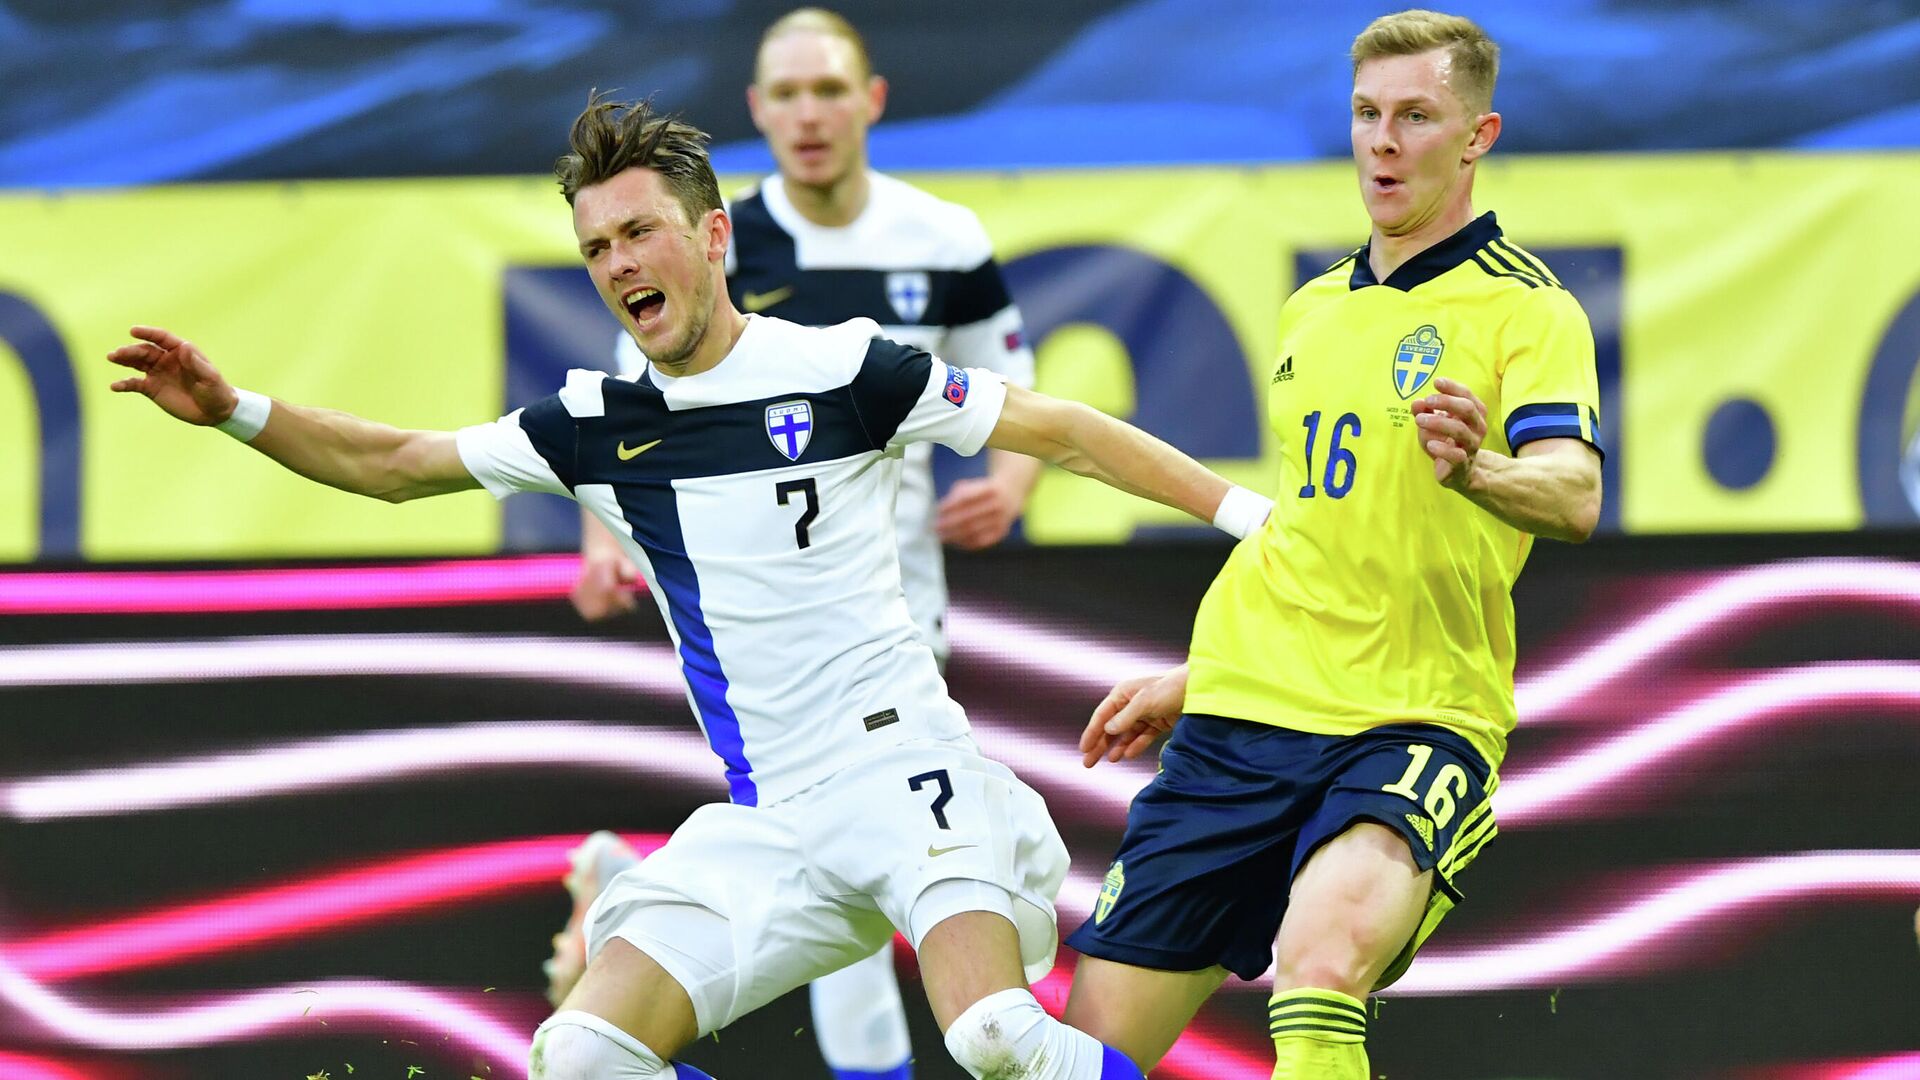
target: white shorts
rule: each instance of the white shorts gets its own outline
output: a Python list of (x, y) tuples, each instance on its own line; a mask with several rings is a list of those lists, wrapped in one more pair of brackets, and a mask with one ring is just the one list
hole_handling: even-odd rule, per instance
[[(589, 959), (611, 938), (622, 938), (652, 957), (689, 993), (702, 1035), (720, 1029), (783, 994), (872, 954), (900, 928), (915, 947), (940, 919), (969, 910), (1011, 910), (1028, 979), (1037, 979), (1052, 969), (1058, 940), (1053, 901), (1067, 871), (1068, 855), (1041, 798), (1003, 766), (982, 756), (965, 740), (908, 742), (856, 763), (797, 795), (762, 808), (713, 803), (696, 810), (658, 851), (616, 878), (589, 909), (585, 923)], [(915, 917), (915, 905), (932, 886), (946, 882), (935, 896)]]

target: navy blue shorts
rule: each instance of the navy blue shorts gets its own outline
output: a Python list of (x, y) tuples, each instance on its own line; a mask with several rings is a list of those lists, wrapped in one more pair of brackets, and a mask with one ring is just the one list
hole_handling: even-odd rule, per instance
[(1436, 871), (1434, 891), (1420, 929), (1381, 979), (1381, 987), (1398, 977), (1439, 920), (1462, 898), (1454, 879), (1496, 830), (1487, 796), (1497, 783), (1485, 761), (1462, 736), (1423, 723), (1384, 726), (1356, 736), (1319, 735), (1234, 719), (1192, 714), (1182, 718), (1162, 751), (1160, 773), (1131, 804), (1125, 834), (1092, 915), (1067, 941), (1083, 954), (1146, 968), (1189, 972), (1220, 965), (1244, 979), (1256, 979), (1271, 966), (1273, 943), (1286, 908), (1293, 877), (1317, 847), (1360, 820), (1379, 822), (1404, 837), (1418, 866)]

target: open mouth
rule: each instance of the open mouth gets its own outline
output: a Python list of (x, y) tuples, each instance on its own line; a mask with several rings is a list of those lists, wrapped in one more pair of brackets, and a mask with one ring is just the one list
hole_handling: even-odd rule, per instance
[(640, 287), (626, 294), (621, 300), (636, 324), (644, 328), (657, 320), (664, 306), (665, 301), (664, 294), (657, 289), (649, 287)]
[(1397, 190), (1401, 182), (1394, 177), (1383, 175), (1375, 175), (1372, 179), (1372, 183), (1376, 192), (1385, 193)]

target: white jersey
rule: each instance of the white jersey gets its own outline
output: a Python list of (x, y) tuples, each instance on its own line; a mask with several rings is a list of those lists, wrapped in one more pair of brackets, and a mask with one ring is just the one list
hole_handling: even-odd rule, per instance
[[(870, 199), (858, 218), (844, 226), (819, 226), (794, 209), (777, 174), (736, 197), (729, 205), (734, 230), (727, 257), (729, 291), (737, 308), (820, 327), (858, 318), (873, 318), (886, 338), (931, 352), (960, 367), (990, 369), (1010, 383), (1030, 388), (1035, 367), (1018, 310), (1010, 298), (984, 228), (972, 211), (883, 174), (869, 171)], [(941, 551), (933, 530), (934, 491), (930, 445), (909, 446), (896, 511), (903, 578), (914, 622), (939, 657), (947, 654), (942, 620), (948, 599)], [(622, 332), (615, 351), (620, 372), (634, 375), (646, 360), (630, 337)]]
[(909, 444), (938, 441), (968, 455), (982, 448), (1005, 404), (1005, 386), (993, 372), (952, 367), (925, 352), (878, 338), (879, 327), (866, 319), (822, 329), (751, 315), (742, 337), (719, 366), (678, 379), (648, 368), (632, 378), (575, 370), (561, 393), (458, 435), (459, 453), (471, 474), (498, 498), (527, 489), (571, 495), (608, 527), (641, 569), (676, 645), (694, 714), (725, 768), (732, 802), (753, 805), (778, 801), (869, 754), (912, 739), (959, 737), (969, 730), (963, 712), (949, 697), (931, 650), (917, 637), (902, 593), (892, 520), (901, 454)]

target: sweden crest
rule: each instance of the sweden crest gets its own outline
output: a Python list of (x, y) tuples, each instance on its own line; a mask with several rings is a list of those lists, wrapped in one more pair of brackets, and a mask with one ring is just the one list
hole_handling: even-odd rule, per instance
[(1119, 898), (1125, 882), (1123, 863), (1115, 860), (1106, 874), (1093, 913), (1093, 918), (1096, 925), (1101, 924), (1110, 913)]
[(1394, 389), (1403, 400), (1409, 399), (1420, 393), (1431, 380), (1442, 356), (1444, 345), (1434, 325), (1424, 325), (1398, 342), (1393, 364)]

